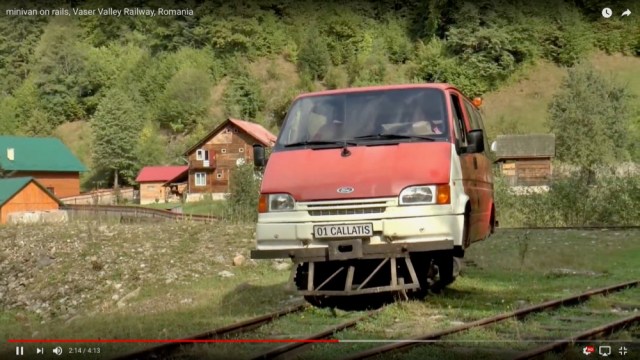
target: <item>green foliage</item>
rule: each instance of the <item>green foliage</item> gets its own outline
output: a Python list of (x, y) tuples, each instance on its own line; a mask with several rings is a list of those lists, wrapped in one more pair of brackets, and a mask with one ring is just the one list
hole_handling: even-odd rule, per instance
[(462, 91), (469, 96), (474, 96), (483, 93), (487, 88), (485, 83), (467, 67), (454, 58), (447, 56), (446, 53), (444, 42), (438, 39), (433, 39), (426, 45), (419, 43), (416, 58), (416, 66), (412, 76), (426, 82), (446, 82), (454, 84)]
[(640, 56), (640, 20), (636, 17), (627, 17), (625, 18), (612, 18), (605, 21), (597, 21), (593, 26), (594, 40), (595, 46), (609, 54), (620, 53), (630, 55)]
[(406, 28), (398, 19), (390, 18), (382, 24), (382, 28), (379, 35), (380, 35), (384, 43), (385, 47), (384, 51), (380, 51), (380, 53), (387, 54), (390, 61), (395, 64), (399, 64), (404, 63), (411, 59), (413, 55), (413, 45), (407, 33)]
[(640, 181), (638, 177), (630, 176), (618, 177), (610, 175), (600, 176), (593, 182), (581, 174), (577, 173), (551, 182), (548, 192), (535, 193), (531, 192), (523, 195), (517, 195), (508, 188), (503, 178), (495, 177), (495, 191), (497, 216), (503, 226), (557, 226), (640, 225)]
[(0, 44), (0, 96), (12, 93), (29, 75), (31, 70), (30, 66), (33, 61), (33, 53), (42, 33), (43, 24), (45, 23), (45, 18), (37, 16), (0, 16), (0, 37), (2, 40)]
[(172, 129), (175, 133), (192, 130), (199, 120), (206, 116), (207, 111), (210, 105), (210, 92), (211, 84), (208, 73), (198, 69), (190, 68), (184, 68), (175, 74), (171, 79), (165, 88), (164, 93), (160, 96), (158, 105), (159, 111), (158, 119), (162, 125)]
[(324, 80), (324, 84), (326, 85), (328, 89), (333, 89), (346, 88), (349, 83), (349, 74), (344, 68), (337, 66), (331, 66), (328, 70)]
[(317, 31), (310, 31), (307, 36), (304, 42), (301, 46), (297, 56), (298, 63), (297, 63), (299, 71), (309, 76), (315, 80), (321, 80), (324, 78), (330, 64), (331, 60), (328, 49), (326, 44)]
[(628, 158), (630, 114), (629, 94), (625, 87), (620, 86), (602, 76), (593, 69), (586, 66), (580, 66), (569, 70), (568, 76), (565, 80), (560, 91), (554, 96), (549, 109), (550, 128), (556, 136), (556, 145), (557, 159), (563, 161), (578, 165), (585, 169), (589, 170), (599, 165), (613, 163)]
[(228, 218), (234, 221), (256, 222), (257, 218), (257, 210), (260, 187), (260, 181), (255, 171), (253, 164), (246, 163), (233, 169), (231, 175), (229, 186), (229, 194), (227, 197), (227, 214)]
[(581, 18), (575, 10), (571, 12), (565, 11), (560, 12), (557, 19), (558, 25), (547, 29), (542, 40), (545, 56), (549, 59), (558, 64), (566, 66), (572, 66), (578, 63), (581, 58), (590, 50), (594, 41), (592, 34), (592, 29)]
[(194, 32), (198, 34), (198, 40), (210, 46), (220, 54), (230, 55), (241, 53), (253, 58), (276, 53), (282, 50), (286, 43), (286, 37), (283, 26), (272, 13), (251, 12), (253, 16), (244, 17), (239, 14), (235, 14), (224, 17), (213, 15), (203, 17), (198, 27)]
[(347, 66), (350, 77), (349, 82), (354, 86), (378, 85), (383, 83), (387, 72), (387, 61), (382, 55), (369, 54), (371, 55), (366, 55), (358, 56), (350, 61)]
[(243, 119), (255, 119), (266, 104), (261, 92), (260, 84), (247, 72), (240, 72), (232, 78), (230, 83), (224, 94), (224, 99), (228, 115), (232, 117)]
[(8, 134), (12, 135), (16, 133), (19, 125), (16, 115), (17, 112), (16, 109), (17, 108), (16, 99), (10, 96), (6, 96), (8, 97), (0, 98), (0, 134)]
[(147, 121), (141, 131), (136, 145), (135, 154), (138, 168), (166, 163), (167, 159), (167, 146), (166, 148), (167, 139), (160, 134), (158, 126), (152, 121)]
[(112, 172), (117, 180), (120, 175), (130, 184), (136, 176), (136, 166), (138, 162), (135, 150), (139, 140), (142, 124), (141, 115), (136, 106), (133, 95), (115, 87), (109, 91), (101, 101), (91, 122), (94, 137), (93, 156), (93, 163), (96, 168)]
[(37, 109), (31, 112), (29, 119), (21, 124), (21, 134), (27, 136), (50, 136), (53, 130), (51, 124), (51, 120), (47, 113), (41, 110)]
[(35, 51), (34, 58), (38, 60), (34, 65), (35, 75), (34, 80), (38, 90), (42, 108), (50, 115), (53, 125), (57, 125), (67, 120), (75, 120), (84, 116), (85, 112), (83, 108), (82, 99), (85, 94), (86, 80), (84, 73), (87, 49), (80, 40), (78, 28), (67, 19), (60, 17), (47, 25), (39, 44)]

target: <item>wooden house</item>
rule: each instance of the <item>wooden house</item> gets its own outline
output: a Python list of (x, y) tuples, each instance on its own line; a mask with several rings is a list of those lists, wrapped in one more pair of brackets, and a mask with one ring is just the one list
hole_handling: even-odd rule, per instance
[(21, 212), (28, 212), (57, 210), (62, 205), (61, 201), (41, 184), (32, 177), (22, 177), (20, 178), (8, 178), (0, 179), (0, 224), (5, 224), (10, 213)]
[(496, 160), (502, 174), (507, 178), (508, 182), (511, 186), (537, 186), (548, 185), (551, 179), (552, 173), (552, 160), (555, 155), (555, 134), (525, 134), (523, 135), (498, 135), (495, 141), (494, 148)]
[(80, 195), (80, 172), (86, 171), (85, 167), (63, 143), (56, 138), (23, 137), (13, 136), (0, 136), (0, 178), (31, 177), (35, 179), (50, 192), (60, 198)]
[(175, 179), (185, 176), (186, 178), (189, 166), (149, 166), (141, 169), (135, 181), (139, 184), (139, 196), (140, 204), (146, 204), (178, 200), (180, 195), (186, 186), (177, 186), (173, 192), (171, 185), (166, 185)]
[(234, 169), (240, 161), (253, 162), (253, 145), (258, 143), (270, 148), (275, 144), (276, 136), (258, 124), (236, 119), (229, 118), (217, 127), (184, 153), (188, 159), (189, 165), (187, 190), (189, 194), (200, 193), (227, 193), (230, 179)]

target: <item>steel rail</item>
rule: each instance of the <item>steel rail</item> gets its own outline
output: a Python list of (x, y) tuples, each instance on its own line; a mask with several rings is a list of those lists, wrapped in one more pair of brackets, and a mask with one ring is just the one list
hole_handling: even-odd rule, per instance
[(584, 302), (593, 296), (602, 294), (606, 295), (612, 292), (620, 291), (640, 285), (640, 280), (634, 280), (598, 289), (588, 291), (584, 293), (556, 300), (549, 301), (517, 310), (482, 319), (465, 324), (441, 330), (431, 332), (404, 342), (393, 343), (369, 349), (343, 358), (343, 360), (352, 360), (369, 358), (386, 353), (394, 351), (404, 350), (417, 345), (423, 344), (423, 340), (435, 340), (445, 336), (468, 330), (473, 328), (486, 326), (492, 324), (511, 318), (522, 318), (530, 314), (544, 311), (550, 309), (554, 309), (563, 306), (572, 305)]
[(166, 357), (166, 355), (179, 349), (182, 345), (187, 344), (193, 341), (209, 339), (213, 339), (232, 334), (246, 332), (271, 322), (283, 316), (300, 311), (308, 306), (304, 304), (290, 307), (274, 312), (249, 319), (216, 329), (198, 334), (164, 343), (160, 345), (147, 348), (122, 355), (113, 358), (113, 360), (153, 359)]
[[(380, 312), (381, 308), (377, 310), (371, 311), (361, 317), (338, 324), (318, 333), (311, 335), (302, 339), (303, 341), (312, 340), (317, 340), (329, 338), (333, 336), (337, 332), (353, 327), (360, 322)], [(252, 357), (252, 360), (256, 360), (280, 358), (284, 358), (284, 355), (291, 355), (295, 352), (296, 354), (301, 352), (302, 348), (310, 346), (310, 342), (294, 342), (296, 343), (285, 344), (267, 351), (259, 355)]]
[(524, 352), (517, 356), (514, 360), (525, 360), (534, 358), (546, 353), (560, 351), (577, 341), (592, 339), (604, 333), (613, 333), (636, 323), (640, 323), (640, 315), (633, 315), (604, 325), (587, 330), (581, 333), (557, 342), (546, 345)]

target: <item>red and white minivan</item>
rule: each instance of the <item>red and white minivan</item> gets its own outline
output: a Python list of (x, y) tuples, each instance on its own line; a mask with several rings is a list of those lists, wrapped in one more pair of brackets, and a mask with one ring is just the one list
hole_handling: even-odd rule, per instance
[(320, 306), (337, 297), (386, 292), (401, 293), (405, 295), (424, 295), (427, 290), (437, 291), (454, 280), (465, 250), (471, 243), (487, 238), (495, 228), (495, 212), (491, 163), (485, 152), (488, 148), (479, 106), (479, 99), (471, 101), (450, 84), (413, 84), (342, 89), (304, 94), (295, 99), (287, 114), (275, 146), (267, 160), (263, 146), (254, 145), (254, 164), (264, 170), (261, 190), (256, 237), (257, 245), (251, 256), (255, 259), (290, 258), (294, 263), (292, 278), (298, 292), (313, 304)]

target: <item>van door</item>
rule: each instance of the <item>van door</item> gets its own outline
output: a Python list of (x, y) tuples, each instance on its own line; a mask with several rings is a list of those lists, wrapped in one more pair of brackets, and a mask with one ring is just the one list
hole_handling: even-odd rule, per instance
[[(469, 240), (473, 241), (478, 238), (476, 222), (477, 218), (476, 212), (478, 200), (475, 181), (476, 176), (474, 165), (475, 154), (467, 154), (463, 152), (459, 152), (459, 158), (461, 166), (463, 180), (463, 184), (465, 192), (469, 197), (471, 211), (469, 221)], [(451, 109), (456, 140), (456, 144), (459, 149), (465, 149), (467, 145), (467, 135), (469, 127), (464, 119), (465, 114), (462, 108), (461, 95), (451, 90), (450, 95)], [(466, 242), (465, 247), (469, 245), (469, 242)]]
[(491, 210), (493, 203), (493, 191), (492, 164), (490, 159), (487, 154), (489, 150), (488, 139), (479, 110), (468, 100), (464, 99), (464, 105), (471, 129), (482, 129), (484, 132), (484, 151), (481, 153), (474, 154), (475, 160), (475, 164), (477, 164), (477, 168), (475, 172), (476, 188), (479, 203), (477, 217), (478, 228), (480, 239), (489, 236), (491, 229)]

